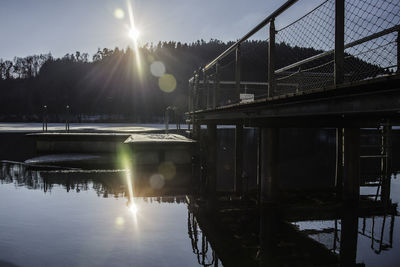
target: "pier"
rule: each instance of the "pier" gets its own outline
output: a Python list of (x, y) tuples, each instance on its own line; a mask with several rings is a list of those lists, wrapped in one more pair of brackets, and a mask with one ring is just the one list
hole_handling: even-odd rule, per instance
[[(258, 198), (262, 203), (276, 202), (281, 196), (279, 189), (279, 145), (280, 129), (289, 128), (331, 128), (337, 130), (336, 145), (336, 188), (343, 200), (358, 201), (360, 193), (360, 157), (368, 157), (360, 155), (360, 128), (377, 128), (380, 132), (380, 151), (375, 155), (369, 155), (380, 161), (382, 174), (380, 180), (381, 200), (390, 204), (389, 187), (390, 182), (391, 132), (392, 126), (400, 124), (400, 78), (398, 67), (400, 61), (399, 50), (399, 25), (379, 25), (380, 30), (376, 32), (370, 24), (358, 26), (351, 21), (344, 19), (348, 16), (355, 20), (362, 15), (363, 10), (357, 11), (357, 4), (341, 0), (324, 2), (310, 12), (288, 26), (278, 30), (274, 23), (293, 5), (299, 1), (288, 1), (226, 50), (195, 73), (189, 81), (188, 121), (194, 138), (200, 139), (199, 134), (202, 125), (206, 125), (207, 153), (209, 175), (207, 179), (208, 192), (213, 192), (215, 183), (214, 166), (216, 139), (216, 130), (219, 125), (235, 125), (235, 171), (234, 180), (236, 193), (242, 196), (243, 136), (243, 128), (248, 127), (258, 128)], [(266, 75), (268, 81), (242, 81), (243, 47), (246, 41), (263, 30), (270, 33), (264, 37), (268, 40), (268, 55), (264, 62), (268, 65)], [(333, 47), (329, 50), (318, 50), (314, 55), (298, 60), (287, 66), (281, 66), (276, 54), (278, 44), (301, 39), (304, 43), (306, 38), (312, 40), (306, 43), (311, 47)], [(224, 81), (221, 69), (228, 58), (233, 59), (234, 81)], [(349, 32), (357, 31), (360, 26), (367, 34), (350, 42)], [(365, 64), (379, 68), (373, 70), (362, 64), (349, 69), (350, 60), (362, 60)], [(243, 100), (244, 94), (249, 92), (248, 87), (258, 87), (250, 100)], [(366, 53), (375, 53), (373, 59), (361, 56), (355, 52), (362, 49)], [(378, 41), (385, 47), (385, 51), (379, 50), (370, 43)], [(388, 52), (394, 65), (384, 65)], [(328, 37), (321, 27), (332, 32), (332, 36)], [(306, 26), (300, 35), (295, 29)], [(334, 23), (324, 26), (314, 21)], [(381, 38), (393, 40), (394, 44), (384, 42)], [(354, 9), (349, 9), (348, 5), (355, 4)]]

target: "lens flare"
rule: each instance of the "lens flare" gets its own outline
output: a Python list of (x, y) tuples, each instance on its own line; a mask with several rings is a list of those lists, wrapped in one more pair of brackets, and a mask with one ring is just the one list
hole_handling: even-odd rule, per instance
[(159, 86), (161, 90), (167, 93), (169, 93), (173, 92), (176, 88), (177, 83), (175, 78), (173, 75), (169, 74), (163, 74), (159, 79)]
[(155, 174), (151, 176), (149, 180), (150, 186), (154, 189), (160, 189), (164, 186), (165, 182), (165, 179), (163, 175), (159, 174)]
[(158, 61), (153, 61), (150, 66), (150, 70), (153, 76), (158, 77), (160, 77), (165, 74), (166, 69), (164, 64), (162, 62)]
[(118, 19), (123, 19), (125, 16), (125, 14), (123, 10), (119, 8), (118, 8), (114, 10), (114, 16)]
[(124, 218), (122, 217), (117, 217), (115, 220), (116, 227), (117, 226), (123, 226), (125, 222)]
[(164, 179), (169, 180), (173, 179), (175, 177), (176, 173), (176, 167), (174, 163), (169, 161), (164, 161), (166, 162), (161, 163), (158, 168), (159, 173), (163, 176)]

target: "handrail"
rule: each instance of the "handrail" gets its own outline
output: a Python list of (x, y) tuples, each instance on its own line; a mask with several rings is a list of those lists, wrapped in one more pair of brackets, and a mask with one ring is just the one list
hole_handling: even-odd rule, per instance
[(276, 17), (282, 13), (298, 1), (299, 0), (289, 0), (286, 2), (280, 7), (271, 14), (255, 27), (251, 30), (234, 44), (232, 45), (204, 67), (202, 70), (204, 72), (206, 71), (212, 67), (220, 60), (224, 58), (238, 47), (242, 43), (248, 39), (269, 23)]
[[(355, 46), (380, 37), (386, 35), (390, 33), (395, 32), (400, 30), (400, 25), (396, 25), (388, 29), (383, 30), (377, 33), (375, 33), (355, 41), (344, 45), (344, 49), (350, 48)], [(304, 64), (315, 60), (326, 56), (334, 53), (336, 51), (333, 49), (328, 51), (327, 51), (310, 57), (299, 61), (284, 67), (275, 71), (275, 75), (276, 74), (289, 70), (293, 68)]]

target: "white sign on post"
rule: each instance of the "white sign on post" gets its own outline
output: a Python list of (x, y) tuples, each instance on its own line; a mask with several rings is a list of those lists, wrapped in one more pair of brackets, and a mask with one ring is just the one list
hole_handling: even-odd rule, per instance
[(253, 102), (254, 100), (254, 94), (240, 94), (240, 102), (243, 103)]

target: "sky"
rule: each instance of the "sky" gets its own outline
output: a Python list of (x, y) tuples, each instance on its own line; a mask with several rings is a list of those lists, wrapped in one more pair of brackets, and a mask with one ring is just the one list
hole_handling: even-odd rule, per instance
[[(21, 57), (30, 55), (51, 52), (56, 58), (77, 51), (86, 52), (92, 55), (100, 48), (125, 48), (133, 42), (128, 36), (128, 28), (129, 22), (127, 6), (127, 1), (131, 2), (136, 26), (140, 32), (140, 44), (162, 41), (173, 41), (190, 42), (202, 39), (207, 41), (212, 38), (224, 41), (233, 41), (241, 37), (276, 9), (286, 2), (286, 0), (140, 0), (0, 0), (0, 58), (11, 59), (15, 56)], [(297, 18), (313, 8), (323, 0), (304, 0), (296, 4), (277, 20), (277, 27), (283, 26)], [(118, 19), (115, 15), (115, 9), (122, 9), (125, 14), (124, 18)], [(267, 37), (267, 30), (256, 35), (255, 39), (262, 39)]]

